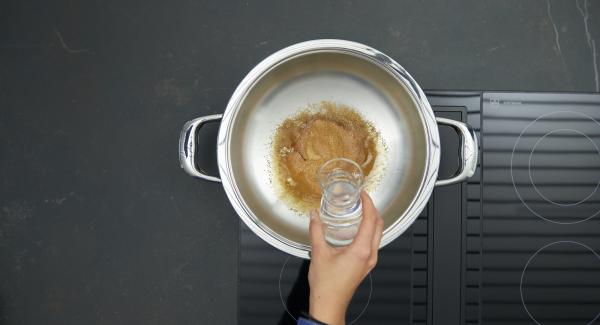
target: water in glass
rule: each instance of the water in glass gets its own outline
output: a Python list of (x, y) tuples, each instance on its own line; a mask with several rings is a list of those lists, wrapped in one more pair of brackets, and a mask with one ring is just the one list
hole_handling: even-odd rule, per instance
[(322, 190), (322, 196), (320, 210), (320, 217), (322, 221), (326, 226), (325, 237), (328, 243), (335, 246), (342, 246), (350, 244), (353, 240), (358, 230), (362, 217), (362, 204), (360, 198), (360, 194), (363, 183), (363, 174), (360, 166), (351, 160), (340, 158), (336, 158), (325, 163), (319, 170), (319, 179)]

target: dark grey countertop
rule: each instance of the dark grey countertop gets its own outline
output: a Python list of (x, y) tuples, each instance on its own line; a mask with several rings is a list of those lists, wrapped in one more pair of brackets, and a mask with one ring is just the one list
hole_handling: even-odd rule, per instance
[[(599, 91), (596, 48), (600, 46), (600, 3), (589, 1), (313, 1), (96, 1), (3, 1), (0, 8), (0, 324), (232, 324), (236, 318), (237, 217), (219, 184), (197, 181), (181, 172), (177, 158), (177, 141), (183, 122), (198, 116), (222, 112), (235, 86), (254, 65), (271, 53), (295, 42), (319, 38), (340, 38), (361, 42), (387, 53), (407, 69), (424, 89), (562, 91)], [(215, 171), (213, 139), (217, 126), (207, 128), (205, 162)]]

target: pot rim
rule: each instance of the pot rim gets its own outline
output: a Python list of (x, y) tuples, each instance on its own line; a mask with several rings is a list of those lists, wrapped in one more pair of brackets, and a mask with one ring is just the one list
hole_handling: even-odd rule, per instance
[(253, 68), (240, 83), (231, 97), (224, 112), (218, 136), (217, 147), (217, 155), (219, 170), (223, 186), (230, 202), (241, 219), (253, 232), (271, 245), (285, 252), (304, 259), (309, 259), (311, 247), (291, 241), (275, 232), (260, 222), (258, 218), (252, 211), (245, 202), (238, 188), (234, 178), (229, 152), (232, 130), (232, 125), (247, 94), (259, 80), (277, 66), (293, 58), (315, 52), (332, 52), (353, 55), (367, 60), (385, 70), (403, 85), (415, 104), (423, 124), (426, 143), (426, 164), (419, 188), (409, 205), (383, 233), (380, 248), (384, 247), (403, 233), (416, 219), (427, 203), (433, 190), (438, 173), (440, 156), (439, 135), (436, 120), (430, 105), (423, 91), (409, 73), (395, 61), (386, 55), (366, 45), (351, 41), (332, 39), (318, 39), (299, 43), (289, 46), (270, 55)]

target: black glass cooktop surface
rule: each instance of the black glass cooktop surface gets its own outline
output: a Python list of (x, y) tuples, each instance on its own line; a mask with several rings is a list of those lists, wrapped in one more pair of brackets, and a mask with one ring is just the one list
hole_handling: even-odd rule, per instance
[(484, 93), (483, 100), (483, 206), (482, 322), (486, 324), (596, 324), (600, 311), (600, 212), (600, 94), (502, 93)]
[[(474, 177), (462, 184), (436, 188), (427, 206), (415, 223), (400, 237), (381, 251), (379, 264), (359, 288), (349, 309), (347, 321), (359, 324), (597, 324), (600, 311), (600, 149), (600, 94), (457, 92), (432, 92), (427, 94), (436, 115), (466, 121), (475, 129), (480, 141), (480, 162)], [(263, 242), (244, 225), (240, 224), (238, 324), (292, 324), (301, 311), (306, 311), (308, 302), (307, 261), (286, 255)], [(450, 176), (457, 168), (459, 140), (454, 131), (446, 127), (439, 127), (442, 144), (441, 177)]]

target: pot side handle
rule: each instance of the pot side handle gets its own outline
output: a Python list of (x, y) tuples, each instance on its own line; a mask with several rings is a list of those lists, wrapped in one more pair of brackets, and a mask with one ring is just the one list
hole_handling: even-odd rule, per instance
[(196, 141), (198, 131), (205, 123), (217, 121), (222, 119), (222, 114), (216, 114), (201, 117), (188, 121), (183, 127), (180, 135), (179, 144), (179, 158), (181, 166), (185, 172), (194, 177), (214, 182), (221, 182), (221, 178), (205, 174), (201, 169), (198, 169), (195, 163), (195, 158), (197, 146)]
[(468, 124), (450, 119), (438, 117), (436, 117), (436, 123), (449, 126), (456, 130), (461, 140), (460, 165), (459, 169), (455, 175), (448, 179), (438, 180), (435, 182), (435, 186), (444, 186), (462, 182), (473, 175), (477, 167), (478, 155), (478, 151), (479, 151), (477, 138), (475, 132)]

